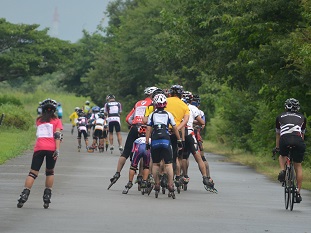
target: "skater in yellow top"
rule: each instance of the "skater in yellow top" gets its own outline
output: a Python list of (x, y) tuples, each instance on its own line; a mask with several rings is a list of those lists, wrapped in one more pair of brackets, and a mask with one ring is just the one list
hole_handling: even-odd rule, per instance
[(70, 121), (72, 125), (71, 134), (73, 134), (74, 130), (74, 129), (76, 126), (78, 118), (78, 114), (77, 113), (80, 108), (79, 107), (75, 107), (75, 111), (69, 116)]

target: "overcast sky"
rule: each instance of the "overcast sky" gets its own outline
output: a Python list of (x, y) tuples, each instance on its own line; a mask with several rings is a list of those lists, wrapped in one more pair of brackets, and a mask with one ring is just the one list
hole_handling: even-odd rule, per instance
[[(0, 0), (0, 18), (4, 18), (8, 21), (15, 24), (19, 23), (30, 24), (39, 24), (41, 29), (46, 28), (50, 28), (49, 34), (64, 40), (68, 40), (72, 42), (75, 42), (82, 37), (82, 30), (84, 29), (91, 33), (95, 31), (97, 26), (104, 20), (103, 25), (106, 26), (108, 20), (104, 18), (104, 13), (109, 2), (109, 0)], [(58, 17), (54, 17), (56, 11), (58, 13)]]

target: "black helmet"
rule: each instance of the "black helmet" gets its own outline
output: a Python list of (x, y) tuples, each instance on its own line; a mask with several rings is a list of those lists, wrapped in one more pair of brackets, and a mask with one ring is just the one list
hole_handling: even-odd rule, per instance
[(77, 112), (78, 116), (80, 117), (84, 116), (84, 113), (82, 109), (78, 109)]
[(181, 97), (183, 93), (183, 86), (179, 85), (172, 85), (170, 89), (170, 93), (172, 96), (176, 95), (181, 98)]
[(115, 99), (115, 96), (112, 94), (110, 94), (106, 96), (106, 99), (107, 101), (111, 99)]
[(298, 112), (300, 108), (300, 104), (299, 101), (293, 98), (290, 98), (286, 100), (284, 104), (286, 110), (289, 111), (294, 112)]
[(153, 91), (152, 95), (152, 99), (153, 99), (155, 95), (160, 94), (164, 94), (164, 91), (162, 89), (158, 88), (157, 89)]
[(43, 113), (45, 111), (51, 111), (55, 112), (57, 107), (57, 103), (56, 101), (49, 98), (47, 99), (43, 101), (42, 101), (41, 105)]
[(189, 91), (184, 91), (182, 95), (182, 98), (186, 100), (185, 101), (188, 103), (192, 103), (191, 102), (193, 99), (193, 94)]

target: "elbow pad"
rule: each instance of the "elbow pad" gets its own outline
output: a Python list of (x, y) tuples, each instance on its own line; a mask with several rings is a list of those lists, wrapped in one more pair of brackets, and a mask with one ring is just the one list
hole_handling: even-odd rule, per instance
[(62, 138), (62, 133), (57, 131), (57, 132), (54, 133), (54, 139), (57, 140), (61, 140)]

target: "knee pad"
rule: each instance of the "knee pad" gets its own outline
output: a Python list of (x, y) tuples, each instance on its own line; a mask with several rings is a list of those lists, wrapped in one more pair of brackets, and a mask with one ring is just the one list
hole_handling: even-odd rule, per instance
[(36, 179), (37, 177), (37, 175), (32, 172), (29, 172), (28, 176), (33, 177), (31, 178)]
[(46, 176), (50, 176), (54, 175), (54, 169), (46, 169), (45, 174)]

